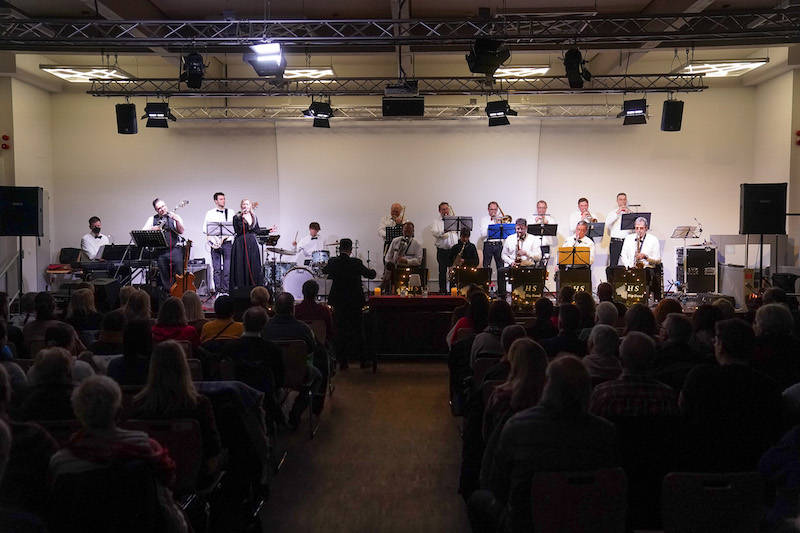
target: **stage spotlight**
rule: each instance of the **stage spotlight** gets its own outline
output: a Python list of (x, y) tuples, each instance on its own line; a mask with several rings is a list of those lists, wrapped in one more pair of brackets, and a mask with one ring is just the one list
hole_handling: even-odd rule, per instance
[(623, 111), (616, 116), (620, 117), (624, 117), (623, 124), (624, 125), (646, 124), (647, 120), (646, 118), (647, 106), (646, 99), (638, 99), (634, 100), (625, 100), (623, 103)]
[(507, 100), (496, 101), (488, 102), (485, 109), (486, 113), (489, 118), (489, 127), (504, 125), (509, 125), (510, 123), (507, 117), (510, 116), (516, 116), (518, 113), (510, 108)]
[(167, 102), (152, 102), (145, 105), (145, 114), (141, 117), (142, 119), (147, 118), (146, 127), (161, 128), (168, 128), (168, 120), (176, 121), (175, 116), (171, 113)]
[(591, 73), (585, 67), (585, 62), (582, 57), (581, 52), (576, 48), (572, 48), (565, 53), (563, 62), (568, 80), (570, 88), (583, 88), (584, 81), (591, 81)]
[(184, 81), (189, 88), (199, 89), (201, 86), (204, 74), (205, 68), (202, 55), (198, 53), (194, 52), (183, 58), (183, 71), (180, 77), (180, 81)]
[(303, 111), (304, 116), (313, 118), (313, 127), (331, 128), (329, 120), (333, 115), (333, 110), (328, 102), (312, 102), (308, 109)]
[(507, 46), (503, 42), (484, 38), (480, 38), (475, 41), (466, 57), (466, 59), (470, 72), (492, 76), (497, 69), (506, 61), (510, 58), (510, 52)]
[(254, 69), (259, 76), (282, 78), (286, 65), (286, 60), (279, 43), (263, 43), (251, 46), (252, 52), (245, 53), (243, 57)]

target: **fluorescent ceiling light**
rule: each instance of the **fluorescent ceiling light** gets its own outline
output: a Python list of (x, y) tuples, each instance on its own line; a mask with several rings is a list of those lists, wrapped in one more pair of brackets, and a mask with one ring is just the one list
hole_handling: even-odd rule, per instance
[(501, 79), (520, 78), (528, 78), (545, 75), (549, 70), (549, 65), (539, 65), (537, 66), (521, 66), (499, 67), (495, 72), (493, 77)]
[(319, 79), (325, 77), (331, 77), (335, 75), (332, 67), (305, 67), (303, 68), (286, 68), (284, 72), (284, 79)]
[(134, 77), (117, 66), (94, 66), (90, 65), (86, 66), (79, 65), (75, 66), (53, 65), (40, 65), (40, 69), (72, 83), (88, 83), (94, 80), (128, 80)]
[(742, 75), (769, 62), (768, 58), (760, 58), (757, 59), (717, 60), (693, 60), (679, 70), (680, 73), (689, 74), (702, 74), (708, 77), (733, 77)]

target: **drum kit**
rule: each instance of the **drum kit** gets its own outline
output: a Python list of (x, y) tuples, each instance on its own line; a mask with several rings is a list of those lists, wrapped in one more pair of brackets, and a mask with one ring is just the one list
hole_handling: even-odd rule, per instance
[[(318, 250), (313, 252), (311, 262), (307, 265), (298, 265), (294, 262), (282, 261), (284, 255), (296, 255), (296, 251), (275, 247), (266, 247), (267, 251), (272, 252), (273, 257), (265, 262), (265, 277), (268, 287), (273, 294), (284, 292), (291, 293), (297, 301), (303, 300), (302, 287), (305, 282), (314, 279), (320, 284), (321, 295), (325, 295), (325, 282), (327, 278), (323, 271), (330, 258), (330, 252), (326, 250)], [(339, 246), (338, 241), (323, 246)]]

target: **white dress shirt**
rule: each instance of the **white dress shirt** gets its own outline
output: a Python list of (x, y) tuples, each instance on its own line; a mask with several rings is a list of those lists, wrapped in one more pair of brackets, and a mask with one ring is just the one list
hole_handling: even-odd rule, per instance
[(298, 242), (296, 249), (297, 251), (296, 260), (298, 265), (302, 265), (307, 260), (312, 260), (313, 252), (323, 249), (322, 237), (318, 234), (316, 237), (312, 237), (309, 233)]
[(89, 260), (93, 260), (98, 259), (98, 253), (101, 247), (110, 243), (111, 245), (109, 237), (101, 233), (97, 237), (91, 232), (84, 235), (81, 240), (81, 249), (87, 256)]
[(577, 241), (574, 235), (566, 239), (561, 247), (563, 248), (582, 247), (589, 247), (590, 251), (590, 264), (593, 264), (595, 255), (595, 245), (593, 240), (586, 236)]
[(444, 232), (444, 222), (442, 218), (434, 219), (431, 230), (434, 238), (434, 243), (437, 248), (448, 250), (454, 246), (458, 241), (458, 235), (456, 231), (452, 231)]
[[(203, 222), (202, 233), (207, 236), (207, 228), (209, 223), (232, 222), (235, 212), (229, 209), (219, 209), (215, 207), (214, 209), (210, 209), (206, 214)], [(221, 239), (221, 242), (233, 242), (233, 236), (226, 236)], [(215, 237), (209, 237), (210, 240)], [(215, 238), (219, 240), (219, 237)]]
[(423, 250), (422, 245), (416, 239), (404, 240), (406, 237), (396, 237), (391, 243), (384, 258), (386, 263), (392, 263), (397, 264), (399, 258), (405, 257), (408, 261), (406, 266), (419, 266), (422, 260)]
[[(537, 261), (541, 259), (541, 250), (538, 239), (528, 234), (520, 243), (520, 249), (528, 256), (522, 255), (523, 261)], [(502, 257), (505, 266), (510, 266), (515, 262), (518, 239), (516, 232), (505, 239), (503, 244)]]
[(574, 233), (577, 225), (581, 220), (585, 220), (588, 222), (593, 218), (597, 218), (589, 212), (586, 217), (583, 217), (579, 211), (575, 211), (570, 215), (569, 220), (569, 227), (567, 228), (567, 232)]
[[(553, 255), (558, 244), (558, 235), (546, 236), (542, 237), (536, 236), (535, 238), (540, 241), (540, 246), (550, 246), (551, 248), (550, 254)], [(533, 215), (533, 220), (528, 224), (557, 224), (557, 223), (554, 217), (550, 215), (545, 215), (543, 218), (537, 215)]]
[[(492, 224), (496, 224), (500, 222), (494, 222), (491, 217), (487, 213), (487, 215), (481, 218), (480, 225), (480, 229), (481, 233), (480, 237), (485, 240), (488, 240), (488, 226)], [(500, 219), (499, 214), (496, 218), (499, 221)], [(495, 239), (498, 241), (501, 239)], [(492, 241), (495, 241), (493, 238)]]
[(606, 228), (608, 230), (610, 237), (615, 238), (624, 239), (634, 231), (632, 230), (622, 230), (621, 227), (622, 215), (627, 213), (617, 213), (616, 209), (609, 213), (605, 220)]
[[(660, 262), (660, 244), (658, 240), (653, 234), (646, 233), (643, 241), (640, 252), (646, 255), (649, 258), (641, 260), (645, 266), (652, 266)], [(637, 241), (638, 237), (635, 233), (629, 235), (625, 238), (620, 256), (619, 263), (628, 268), (635, 266), (636, 261), (635, 257), (637, 246)]]
[(382, 240), (385, 240), (386, 236), (386, 226), (393, 227), (397, 225), (391, 215), (387, 215), (382, 218), (378, 228), (378, 233)]

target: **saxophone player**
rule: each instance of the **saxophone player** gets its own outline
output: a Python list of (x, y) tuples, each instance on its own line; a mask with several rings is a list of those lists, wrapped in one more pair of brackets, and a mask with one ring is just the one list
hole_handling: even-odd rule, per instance
[(450, 249), (450, 262), (453, 267), (465, 266), (470, 267), (477, 267), (479, 263), (478, 253), (475, 245), (470, 242), (471, 231), (467, 228), (462, 228), (460, 234), (460, 238), (458, 243)]
[(625, 238), (619, 260), (622, 265), (628, 268), (636, 266), (651, 267), (661, 262), (660, 249), (660, 245), (657, 237), (648, 233), (647, 219), (643, 217), (638, 217), (635, 221), (634, 233), (629, 235)]
[(458, 241), (458, 234), (454, 231), (444, 231), (444, 222), (443, 217), (452, 215), (452, 210), (447, 202), (441, 202), (438, 207), (439, 217), (435, 219), (431, 227), (431, 231), (434, 238), (434, 243), (437, 251), (436, 255), (438, 266), (438, 275), (439, 293), (443, 294), (447, 293), (447, 268), (452, 264), (450, 251)]
[(389, 294), (391, 287), (391, 276), (392, 272), (396, 266), (418, 266), (422, 263), (423, 247), (414, 237), (414, 224), (410, 221), (406, 221), (402, 226), (403, 236), (394, 238), (390, 244), (384, 258), (385, 264), (384, 274), (382, 282), (382, 290)]
[(515, 222), (515, 234), (511, 235), (505, 239), (503, 243), (502, 256), (504, 267), (501, 269), (502, 273), (498, 273), (498, 293), (501, 298), (505, 298), (506, 292), (506, 278), (508, 269), (514, 267), (531, 266), (541, 259), (541, 251), (539, 240), (527, 234), (527, 220), (523, 218), (518, 218)]

